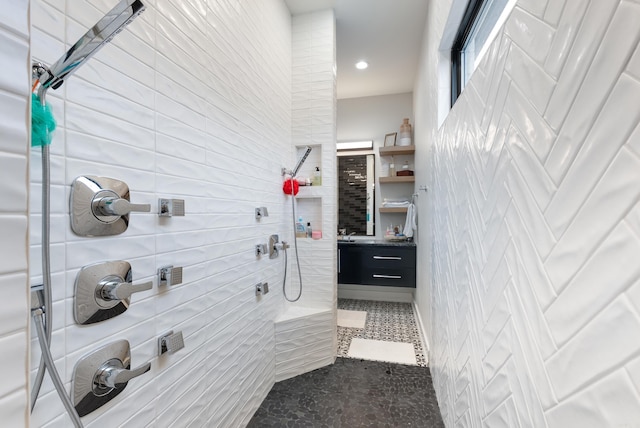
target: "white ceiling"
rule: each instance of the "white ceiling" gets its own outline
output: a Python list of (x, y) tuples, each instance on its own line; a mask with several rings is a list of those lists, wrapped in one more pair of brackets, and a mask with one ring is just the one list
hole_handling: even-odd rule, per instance
[[(339, 99), (412, 92), (426, 18), (428, 0), (284, 0), (293, 15), (333, 8), (335, 13), (337, 38), (337, 90)], [(369, 68), (365, 70), (357, 70), (354, 65), (360, 60), (369, 62)]]

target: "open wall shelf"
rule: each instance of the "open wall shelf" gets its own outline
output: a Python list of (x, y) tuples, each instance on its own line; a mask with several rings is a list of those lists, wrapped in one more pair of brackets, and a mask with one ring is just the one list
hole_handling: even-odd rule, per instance
[(394, 176), (392, 177), (379, 177), (379, 182), (382, 183), (411, 183), (415, 182), (415, 176)]
[(380, 147), (379, 152), (380, 156), (408, 155), (411, 155), (415, 153), (415, 145), (410, 145), (408, 146), (400, 146)]
[(379, 210), (380, 213), (405, 213), (409, 210), (408, 209), (407, 207), (380, 207)]

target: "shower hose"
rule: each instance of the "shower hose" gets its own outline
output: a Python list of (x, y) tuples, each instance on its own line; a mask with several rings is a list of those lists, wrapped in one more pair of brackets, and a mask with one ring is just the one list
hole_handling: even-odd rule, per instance
[(285, 256), (285, 262), (283, 284), (283, 293), (286, 300), (290, 302), (296, 302), (300, 299), (302, 292), (302, 279), (299, 259), (297, 243), (296, 228), (295, 221), (296, 217), (295, 206), (295, 196), (293, 193), (293, 182), (294, 178), (291, 175), (291, 186), (292, 192), (291, 196), (292, 206), (292, 220), (294, 239), (294, 247), (296, 260), (299, 279), (299, 291), (297, 296), (293, 299), (291, 299), (287, 296), (286, 287), (287, 270), (288, 260), (287, 254), (286, 245), (283, 245), (284, 252)]
[[(41, 350), (41, 357), (31, 394), (31, 410), (32, 412), (36, 402), (43, 382), (45, 371), (48, 370), (54, 385), (75, 427), (80, 428), (84, 427), (66, 391), (55, 366), (50, 350), (52, 330), (52, 297), (50, 263), (50, 153), (48, 145), (42, 145), (42, 265), (43, 285), (42, 289), (43, 301), (39, 303), (45, 308), (35, 308), (32, 313)], [(44, 91), (39, 91), (40, 101), (44, 106), (45, 100)]]

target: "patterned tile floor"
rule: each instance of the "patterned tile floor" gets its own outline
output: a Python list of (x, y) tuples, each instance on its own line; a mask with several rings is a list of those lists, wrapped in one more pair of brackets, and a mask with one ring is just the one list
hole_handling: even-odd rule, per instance
[(385, 302), (347, 299), (338, 299), (338, 309), (361, 311), (367, 311), (367, 319), (364, 329), (337, 327), (338, 345), (337, 357), (348, 357), (348, 351), (352, 338), (372, 339), (386, 341), (411, 343), (413, 344), (418, 366), (426, 367), (427, 363), (422, 343), (413, 310), (413, 306), (409, 303)]
[(284, 427), (337, 428), (377, 427), (382, 428), (416, 427), (425, 428), (444, 428), (433, 387), (429, 368), (344, 358), (337, 358), (334, 364), (275, 384), (249, 423), (248, 428), (280, 428)]

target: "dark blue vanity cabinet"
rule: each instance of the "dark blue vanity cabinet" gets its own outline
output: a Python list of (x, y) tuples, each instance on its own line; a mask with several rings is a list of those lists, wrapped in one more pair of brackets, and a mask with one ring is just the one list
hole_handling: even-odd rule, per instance
[(416, 288), (416, 245), (406, 243), (388, 243), (384, 241), (356, 241), (352, 242), (338, 241), (338, 284), (353, 284), (404, 287)]

